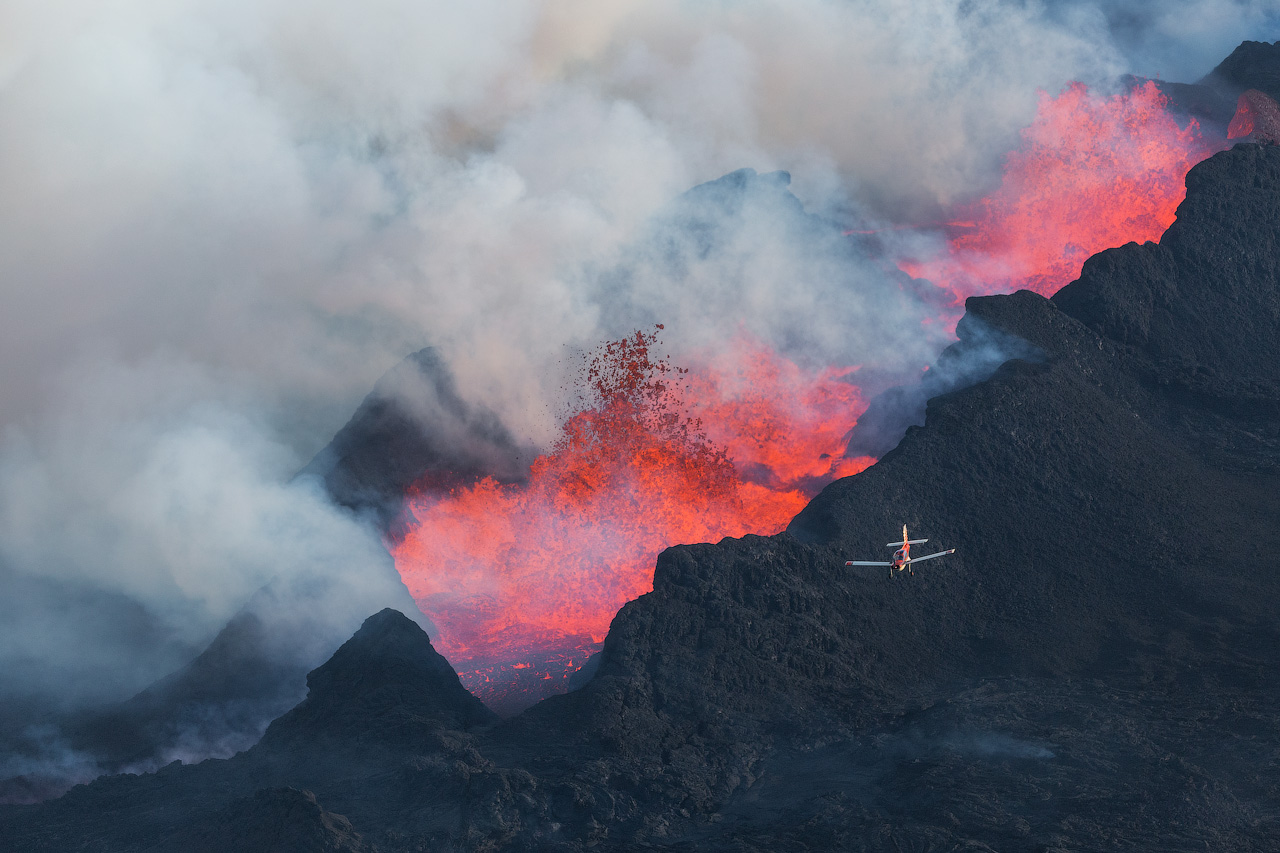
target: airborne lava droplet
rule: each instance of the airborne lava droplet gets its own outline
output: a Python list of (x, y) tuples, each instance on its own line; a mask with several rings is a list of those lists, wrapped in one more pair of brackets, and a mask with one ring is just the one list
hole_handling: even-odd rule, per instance
[(652, 356), (657, 331), (607, 343), (592, 355), (584, 372), (584, 408), (566, 420), (552, 449), (533, 463), (527, 484), (503, 485), (488, 479), (442, 496), (423, 493), (411, 498), (406, 536), (392, 547), (396, 565), (415, 600), (439, 628), (438, 649), (450, 659), (469, 688), (488, 700), (497, 668), (519, 677), (537, 699), (532, 680), (545, 681), (544, 691), (564, 690), (565, 662), (581, 661), (601, 644), (615, 613), (624, 603), (650, 590), (656, 555), (671, 544), (780, 531), (826, 481), (864, 469), (872, 459), (844, 460), (843, 437), (865, 407), (857, 387), (847, 381), (848, 370), (806, 371), (760, 345), (742, 340), (730, 355), (731, 368), (682, 369)]

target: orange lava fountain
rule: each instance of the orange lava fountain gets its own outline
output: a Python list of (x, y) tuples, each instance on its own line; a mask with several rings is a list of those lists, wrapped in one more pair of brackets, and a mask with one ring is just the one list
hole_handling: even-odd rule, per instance
[[(697, 371), (676, 368), (650, 354), (657, 335), (638, 333), (597, 350), (585, 370), (583, 408), (567, 420), (551, 451), (534, 461), (527, 483), (506, 486), (489, 479), (442, 494), (425, 485), (409, 498), (404, 539), (391, 545), (397, 568), (418, 604), (437, 626), (436, 647), (453, 662), (466, 686), (498, 710), (514, 711), (567, 686), (568, 675), (600, 647), (614, 614), (624, 603), (650, 590), (656, 554), (671, 544), (779, 532), (823, 484), (866, 468), (873, 459), (844, 460), (845, 434), (866, 407), (849, 370), (805, 371), (758, 343), (742, 340), (727, 352), (693, 355)], [(1194, 122), (1181, 128), (1155, 85), (1148, 83), (1120, 96), (1098, 96), (1076, 83), (1055, 98), (1042, 93), (1037, 118), (1023, 133), (1023, 145), (1006, 158), (1002, 184), (994, 194), (957, 212), (946, 249), (936, 257), (900, 261), (903, 271), (946, 288), (959, 306), (966, 296), (1030, 288), (1047, 296), (1074, 278), (1089, 255), (1132, 240), (1157, 240), (1175, 217), (1188, 169), (1212, 151)], [(933, 321), (955, 323), (958, 310)]]
[(1074, 84), (1055, 98), (1042, 92), (1034, 124), (1023, 131), (1023, 147), (1007, 156), (1001, 187), (990, 196), (961, 211), (952, 225), (962, 229), (940, 258), (901, 261), (903, 271), (948, 289), (959, 305), (967, 296), (1030, 289), (1047, 296), (1077, 277), (1084, 260), (1099, 251), (1134, 241), (1158, 240), (1172, 222), (1185, 193), (1184, 177), (1189, 168), (1213, 152), (1193, 119), (1184, 129), (1166, 109), (1168, 100), (1151, 81), (1126, 93), (1109, 97), (1091, 94), (1083, 84)]
[(639, 333), (598, 349), (584, 370), (588, 406), (567, 420), (551, 450), (533, 463), (527, 484), (503, 485), (489, 479), (440, 495), (420, 494), (410, 498), (408, 534), (392, 547), (396, 565), (416, 602), (438, 627), (437, 648), (453, 662), (469, 689), (500, 707), (512, 679), (556, 682), (537, 686), (541, 695), (563, 689), (569, 673), (602, 643), (614, 614), (627, 601), (650, 590), (656, 554), (671, 544), (780, 531), (826, 481), (864, 469), (873, 459), (843, 459), (843, 436), (865, 407), (846, 370), (805, 371), (762, 346), (740, 341), (729, 370), (712, 365), (696, 374), (652, 356), (656, 335)]

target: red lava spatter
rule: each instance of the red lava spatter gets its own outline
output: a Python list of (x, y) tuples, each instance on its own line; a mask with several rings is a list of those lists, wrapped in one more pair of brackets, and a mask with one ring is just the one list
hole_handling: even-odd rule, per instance
[(416, 602), (438, 627), (437, 647), (455, 666), (467, 687), (482, 697), (515, 678), (528, 679), (526, 668), (542, 671), (550, 693), (601, 643), (615, 613), (625, 602), (650, 590), (655, 556), (669, 545), (780, 531), (825, 482), (864, 469), (873, 459), (843, 459), (845, 433), (865, 407), (858, 388), (847, 380), (848, 370), (805, 371), (762, 346), (742, 339), (725, 369), (711, 365), (695, 373), (653, 356), (657, 331), (606, 344), (593, 354), (584, 372), (585, 407), (567, 420), (551, 449), (533, 463), (527, 484), (504, 485), (489, 479), (439, 495), (412, 495), (406, 536), (392, 547), (396, 565)]
[[(804, 371), (759, 342), (742, 339), (728, 352), (705, 357), (696, 371), (678, 368), (652, 355), (657, 333), (638, 333), (597, 350), (584, 372), (585, 399), (548, 452), (533, 463), (527, 484), (505, 485), (488, 479), (441, 494), (425, 488), (410, 496), (404, 539), (391, 544), (397, 568), (420, 607), (438, 625), (437, 647), (454, 665), (467, 688), (496, 705), (514, 709), (566, 688), (570, 673), (599, 647), (620, 605), (650, 590), (655, 556), (668, 545), (781, 530), (823, 484), (866, 468), (873, 459), (843, 460), (844, 437), (866, 406), (849, 370)], [(1005, 162), (1002, 184), (992, 195), (957, 211), (944, 249), (934, 257), (901, 260), (902, 270), (947, 289), (958, 307), (966, 296), (1030, 288), (1047, 296), (1075, 277), (1087, 256), (1126, 242), (1158, 239), (1174, 218), (1187, 169), (1212, 152), (1194, 122), (1184, 127), (1167, 111), (1164, 96), (1150, 82), (1122, 95), (1098, 96), (1076, 83), (1055, 98), (1042, 94), (1036, 118)]]

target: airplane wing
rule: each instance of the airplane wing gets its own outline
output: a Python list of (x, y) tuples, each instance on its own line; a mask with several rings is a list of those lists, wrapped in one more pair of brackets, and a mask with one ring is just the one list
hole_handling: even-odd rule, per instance
[[(920, 544), (930, 541), (927, 539), (918, 539), (914, 540), (907, 540), (907, 544)], [(903, 543), (902, 541), (894, 541), (896, 542), (887, 543), (886, 547), (901, 547)]]
[(908, 564), (912, 564), (931, 559), (955, 553), (956, 548), (940, 552), (920, 557), (911, 559), (905, 562)]
[(889, 562), (861, 561), (846, 561), (845, 566), (878, 566), (883, 567), (893, 565)]

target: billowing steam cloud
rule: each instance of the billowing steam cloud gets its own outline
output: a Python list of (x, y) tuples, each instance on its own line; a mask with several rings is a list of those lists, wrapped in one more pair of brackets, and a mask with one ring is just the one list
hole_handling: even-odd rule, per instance
[(1134, 74), (1174, 81), (1192, 81), (1200, 77), (1224, 58), (1243, 40), (1275, 41), (1280, 23), (1280, 5), (1272, 0), (1096, 0), (1050, 0), (1046, 5), (1054, 18), (1068, 24), (1073, 21), (1085, 22), (1105, 32), (1124, 56)]
[[(1237, 41), (1277, 25), (1276, 4), (1201, 0), (1167, 3), (866, 0), (436, 2), (239, 0), (11, 0), (0, 7), (0, 420), (0, 674), (0, 706), (20, 697), (66, 705), (125, 697), (189, 658), (268, 581), (308, 587), (291, 600), (328, 626), (296, 650), (314, 658), (361, 616), (404, 597), (375, 534), (289, 478), (331, 435), (379, 375), (409, 352), (434, 343), (451, 363), (463, 394), (495, 410), (524, 440), (545, 441), (559, 412), (567, 354), (651, 322), (666, 322), (672, 347), (713, 347), (745, 329), (783, 353), (814, 364), (878, 363), (887, 370), (919, 369), (945, 342), (917, 332), (930, 308), (814, 222), (926, 221), (943, 205), (985, 190), (1035, 108), (1037, 86), (1056, 93), (1071, 79), (1106, 86), (1124, 71), (1196, 78)], [(788, 170), (807, 219), (784, 191), (762, 194), (740, 211), (683, 191), (742, 167)], [(708, 218), (728, 236), (711, 254), (701, 250), (680, 217)]]

